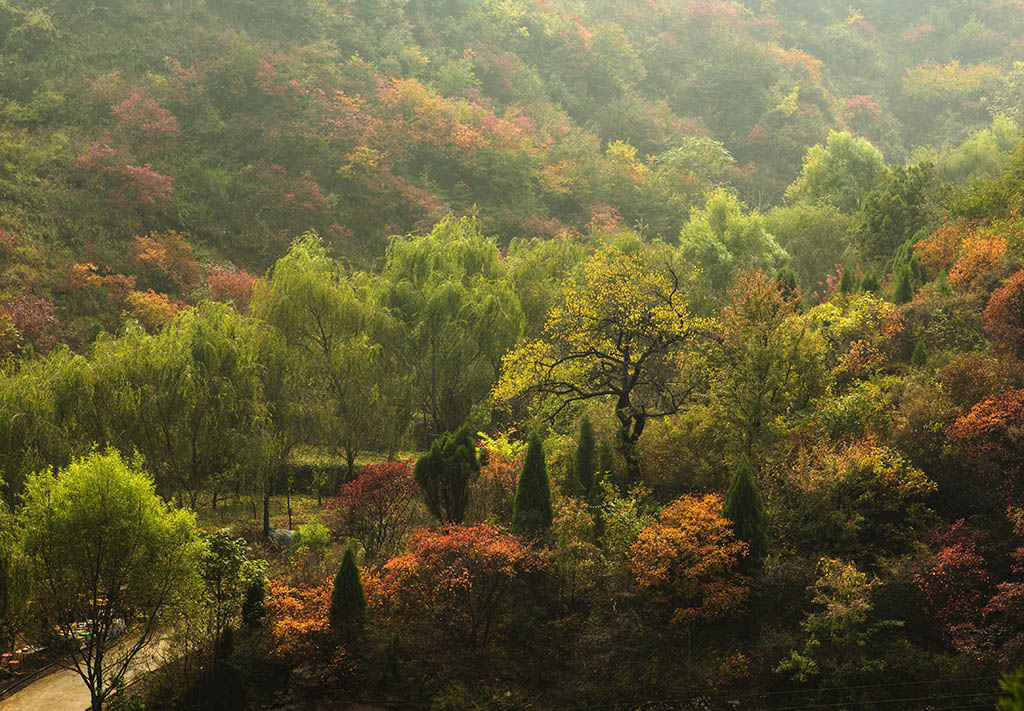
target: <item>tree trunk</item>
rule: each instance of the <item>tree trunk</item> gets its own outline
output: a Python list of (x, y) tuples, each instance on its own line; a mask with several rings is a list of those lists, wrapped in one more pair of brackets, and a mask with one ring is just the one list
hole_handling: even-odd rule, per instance
[(619, 396), (616, 411), (616, 415), (620, 423), (620, 429), (618, 435), (619, 444), (626, 466), (626, 475), (623, 490), (623, 494), (640, 481), (640, 468), (636, 448), (637, 443), (646, 423), (646, 414), (641, 410), (635, 410), (629, 401), (628, 392)]
[(217, 505), (218, 492), (215, 488), (212, 493), (212, 509), (216, 511)]
[(355, 477), (355, 466), (356, 450), (346, 449), (347, 479), (347, 481), (352, 481)]
[(287, 507), (288, 526), (288, 530), (293, 530), (292, 515), (291, 499), (290, 498), (291, 495), (292, 481), (290, 476), (288, 480), (286, 495)]
[[(103, 694), (103, 678), (102, 651), (98, 647), (94, 659), (94, 673), (91, 691), (91, 705), (92, 711), (102, 711), (104, 695)], [(92, 632), (95, 633), (95, 622), (93, 622), (93, 628)]]
[(265, 489), (263, 499), (263, 534), (265, 539), (269, 539), (270, 525), (270, 496), (269, 487)]

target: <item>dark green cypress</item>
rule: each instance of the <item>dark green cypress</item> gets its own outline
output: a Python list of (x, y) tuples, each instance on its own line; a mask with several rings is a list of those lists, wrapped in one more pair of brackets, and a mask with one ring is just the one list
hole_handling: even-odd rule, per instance
[(349, 544), (335, 578), (332, 593), (329, 620), (331, 630), (347, 641), (351, 641), (366, 621), (366, 601), (355, 559), (354, 548)]
[(913, 294), (912, 274), (909, 265), (904, 265), (899, 268), (896, 277), (894, 296), (894, 302), (898, 304), (904, 304), (912, 300)]
[(597, 468), (597, 457), (594, 432), (593, 427), (588, 417), (584, 416), (581, 421), (579, 438), (575, 458), (575, 478), (581, 488), (584, 498), (589, 497), (594, 485)]
[(472, 435), (468, 426), (464, 426), (454, 433), (446, 434), (434, 441), (428, 453), (419, 459), (415, 465), (414, 476), (421, 487), (428, 510), (443, 524), (462, 523), (468, 503), (468, 486), (471, 478), (480, 468)]
[(741, 459), (736, 473), (726, 494), (723, 510), (723, 515), (732, 522), (737, 538), (749, 544), (748, 559), (754, 561), (763, 559), (767, 546), (767, 522), (760, 493), (752, 474), (748, 459), (744, 455)]
[(550, 488), (547, 474), (542, 441), (537, 433), (533, 433), (530, 438), (526, 455), (517, 486), (514, 503), (513, 529), (516, 534), (527, 536), (540, 536), (550, 527), (553, 517), (550, 496)]
[(870, 274), (865, 276), (861, 283), (861, 288), (862, 292), (874, 293), (879, 290), (880, 286), (878, 278), (872, 274)]
[(262, 621), (265, 614), (265, 588), (263, 578), (257, 578), (249, 583), (245, 590), (241, 611), (242, 620), (245, 625), (249, 627), (257, 627)]
[(844, 266), (840, 281), (839, 288), (840, 292), (846, 294), (853, 293), (858, 290), (860, 281), (854, 270)]
[(918, 367), (926, 365), (928, 358), (927, 348), (923, 339), (919, 339), (916, 344), (915, 348), (911, 357), (911, 364)]

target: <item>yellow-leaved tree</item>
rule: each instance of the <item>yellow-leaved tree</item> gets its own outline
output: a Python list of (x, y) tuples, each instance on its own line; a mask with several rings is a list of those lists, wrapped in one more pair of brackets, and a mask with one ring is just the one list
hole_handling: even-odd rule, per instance
[(635, 446), (648, 420), (677, 413), (704, 382), (698, 347), (714, 325), (711, 320), (694, 317), (689, 313), (681, 276), (666, 257), (663, 264), (654, 264), (660, 254), (652, 249), (645, 255), (608, 247), (590, 257), (580, 278), (565, 284), (559, 305), (551, 309), (541, 338), (520, 345), (504, 358), (502, 375), (493, 393), (497, 402), (507, 402), (519, 396), (558, 398), (556, 414), (573, 403), (598, 398), (613, 399), (619, 424), (618, 443), (627, 466), (628, 485), (640, 478)]

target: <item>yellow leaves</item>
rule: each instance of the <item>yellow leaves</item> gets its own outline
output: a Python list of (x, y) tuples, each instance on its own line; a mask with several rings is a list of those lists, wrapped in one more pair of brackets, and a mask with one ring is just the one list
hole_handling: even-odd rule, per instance
[(358, 145), (344, 157), (344, 162), (337, 172), (341, 175), (350, 176), (373, 170), (379, 166), (382, 158), (382, 152), (365, 145)]
[(940, 65), (930, 61), (908, 69), (903, 80), (904, 93), (912, 98), (923, 101), (963, 100), (977, 94), (990, 92), (1000, 87), (1005, 82), (998, 68), (989, 64), (960, 65), (959, 60), (954, 60), (948, 64)]
[(615, 339), (623, 332), (665, 333), (677, 336), (685, 335), (691, 326), (681, 295), (672, 298), (673, 285), (666, 274), (646, 268), (637, 256), (610, 249), (594, 254), (585, 267), (585, 279), (580, 283), (566, 285), (563, 304), (552, 310), (544, 332), (550, 336), (561, 336), (577, 347), (603, 347), (605, 341)]
[(535, 383), (540, 374), (539, 370), (542, 364), (549, 360), (551, 351), (550, 345), (539, 340), (519, 345), (503, 357), (502, 364), (502, 375), (492, 392), (492, 398), (497, 402), (508, 402), (525, 391)]

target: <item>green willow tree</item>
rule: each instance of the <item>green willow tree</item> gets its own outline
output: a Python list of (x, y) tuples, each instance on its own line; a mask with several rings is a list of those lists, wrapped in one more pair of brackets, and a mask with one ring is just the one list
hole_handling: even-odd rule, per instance
[[(23, 557), (18, 549), (17, 543), (15, 518), (0, 501), (0, 654), (9, 653), (13, 650), (15, 640), (22, 625), (25, 621), (28, 608), (31, 583), (29, 579)], [(4, 482), (0, 478), (0, 487)]]
[(287, 255), (276, 263), (266, 287), (258, 292), (254, 308), (256, 314), (279, 331), (287, 345), (287, 367), (294, 371), (289, 379), (298, 386), (293, 394), (303, 407), (320, 411), (302, 419), (303, 430), (318, 441), (344, 453), (351, 478), (354, 474), (355, 459), (360, 452), (372, 447), (387, 447), (391, 444), (382, 440), (380, 433), (390, 431), (388, 418), (398, 394), (388, 389), (401, 382), (394, 368), (387, 367), (384, 349), (375, 336), (382, 314), (376, 307), (370, 278), (360, 274), (348, 276), (337, 262), (330, 258), (323, 243), (312, 233), (295, 241)]
[(517, 343), (523, 331), (523, 313), (512, 282), (494, 241), (483, 236), (476, 220), (446, 218), (427, 235), (395, 239), (390, 243), (382, 276), (381, 302), (398, 324), (387, 347), (395, 353), (404, 371), (409, 373), (416, 404), (421, 411), (430, 434), (450, 432), (472, 419), (474, 405), (485, 399), (500, 371), (502, 356)]
[(226, 305), (209, 303), (184, 312), (154, 336), (135, 328), (119, 339), (103, 338), (95, 345), (93, 405), (104, 426), (103, 440), (125, 451), (138, 450), (153, 473), (160, 491), (175, 494), (194, 508), (201, 491), (240, 476), (253, 442), (267, 422), (254, 343), (257, 323)]
[[(34, 600), (42, 616), (66, 638), (72, 638), (72, 624), (83, 620), (89, 623), (90, 645), (71, 645), (67, 664), (85, 680), (91, 694), (93, 711), (101, 711), (105, 700), (118, 688), (133, 661), (152, 643), (165, 623), (202, 595), (203, 586), (199, 570), (203, 549), (192, 513), (171, 508), (155, 494), (151, 477), (142, 469), (138, 460), (126, 461), (113, 449), (76, 460), (60, 472), (46, 471), (28, 479), (21, 517), (21, 547), (28, 561), (34, 581)], [(117, 636), (123, 625), (130, 631), (125, 637)]]
[(547, 474), (543, 444), (539, 435), (535, 431), (530, 437), (521, 473), (518, 480), (513, 509), (513, 531), (519, 535), (532, 537), (541, 535), (550, 528), (553, 517), (550, 493), (550, 486)]

